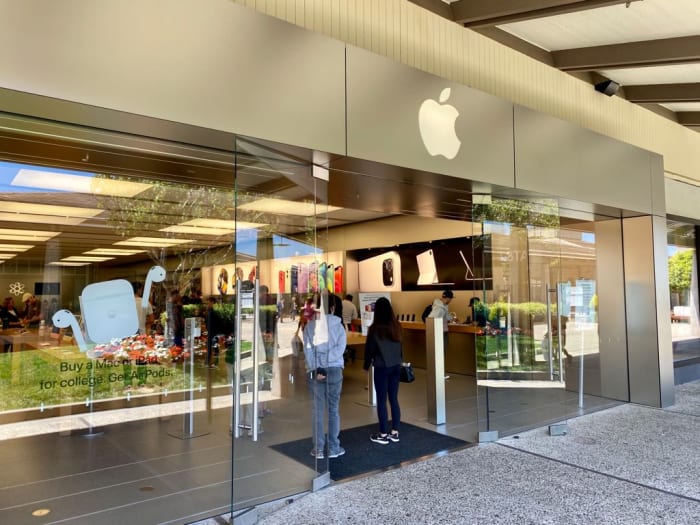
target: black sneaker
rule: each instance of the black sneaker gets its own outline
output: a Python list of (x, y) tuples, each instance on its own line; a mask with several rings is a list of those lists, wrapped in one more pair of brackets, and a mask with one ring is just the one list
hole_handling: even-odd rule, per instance
[(390, 441), (394, 443), (398, 443), (400, 441), (398, 432), (393, 432), (387, 435), (387, 436)]
[(389, 444), (389, 439), (387, 435), (373, 434), (369, 436), (372, 442), (384, 445)]

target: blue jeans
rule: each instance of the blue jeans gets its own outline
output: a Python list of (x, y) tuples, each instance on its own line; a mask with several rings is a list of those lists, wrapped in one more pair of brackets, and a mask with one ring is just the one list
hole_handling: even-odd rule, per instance
[[(339, 402), (342, 389), (343, 367), (330, 367), (326, 369), (327, 375), (325, 379), (320, 381), (313, 377), (309, 377), (310, 392), (313, 400), (312, 426), (314, 449), (323, 452), (327, 443), (329, 455), (340, 451), (340, 443), (338, 438), (340, 430)], [(328, 435), (326, 444), (326, 435), (324, 431), (324, 423), (326, 412), (328, 419)]]
[(374, 384), (377, 397), (377, 412), (381, 434), (388, 434), (388, 417), (386, 401), (388, 396), (389, 403), (391, 407), (392, 423), (392, 430), (399, 431), (401, 417), (400, 408), (398, 400), (398, 394), (400, 378), (400, 365), (396, 365), (391, 367), (374, 367)]

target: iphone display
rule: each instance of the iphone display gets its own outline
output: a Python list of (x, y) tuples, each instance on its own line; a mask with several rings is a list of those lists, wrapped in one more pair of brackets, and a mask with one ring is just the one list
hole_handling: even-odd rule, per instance
[(339, 295), (343, 289), (343, 266), (336, 266), (334, 272), (334, 292)]
[(309, 271), (308, 266), (304, 263), (299, 263), (298, 291), (298, 293), (303, 294), (307, 294), (309, 291)]
[(299, 270), (297, 265), (292, 265), (290, 269), (290, 283), (291, 293), (299, 293), (298, 282), (298, 270)]

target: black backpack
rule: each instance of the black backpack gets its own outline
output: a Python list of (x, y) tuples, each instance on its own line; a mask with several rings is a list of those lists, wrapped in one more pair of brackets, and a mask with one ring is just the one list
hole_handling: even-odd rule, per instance
[(421, 315), (421, 318), (424, 323), (425, 323), (427, 318), (428, 318), (432, 311), (432, 303), (427, 306), (426, 307)]

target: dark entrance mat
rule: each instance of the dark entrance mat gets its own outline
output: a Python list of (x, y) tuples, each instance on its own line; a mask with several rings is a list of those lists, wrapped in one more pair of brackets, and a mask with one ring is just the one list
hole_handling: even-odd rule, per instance
[[(377, 432), (377, 423), (340, 431), (341, 446), (347, 451), (344, 456), (330, 460), (330, 478), (336, 481), (422, 457), (465, 445), (465, 441), (447, 436), (406, 423), (401, 423), (400, 442), (383, 445), (370, 442), (369, 435)], [(310, 454), (312, 446), (311, 437), (271, 446), (271, 448), (313, 469), (315, 460)]]

